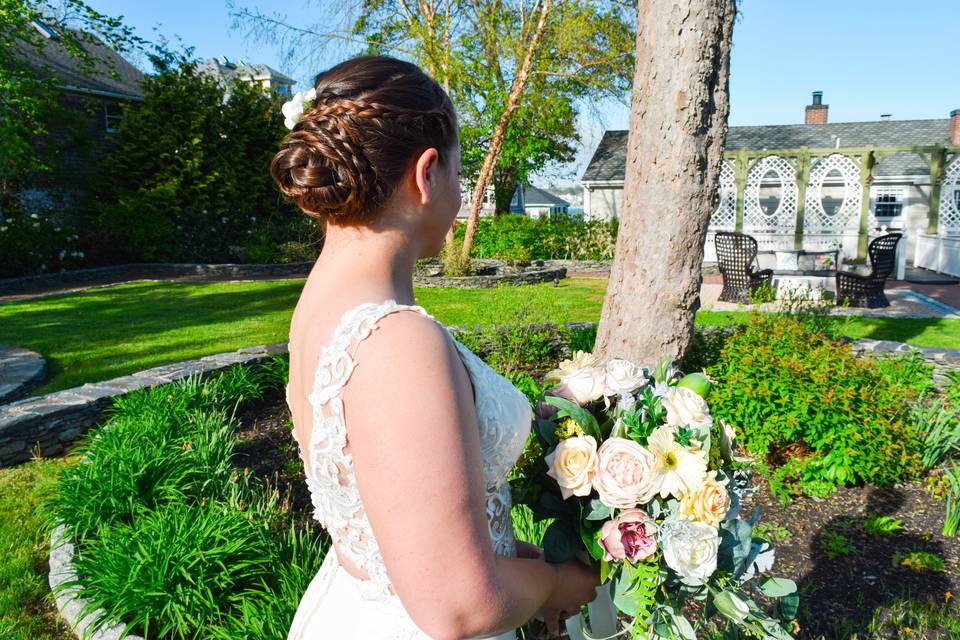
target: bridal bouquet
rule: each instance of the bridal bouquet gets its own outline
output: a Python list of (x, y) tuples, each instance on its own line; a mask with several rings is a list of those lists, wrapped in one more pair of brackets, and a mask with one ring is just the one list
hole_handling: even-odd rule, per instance
[[(758, 577), (774, 563), (771, 544), (754, 535), (757, 511), (748, 519), (739, 518), (740, 502), (749, 480), (749, 459), (737, 455), (734, 432), (724, 424), (714, 424), (705, 398), (711, 382), (701, 373), (680, 378), (670, 363), (664, 362), (652, 372), (624, 359), (601, 361), (590, 353), (578, 352), (545, 377), (549, 386), (538, 402), (533, 423), (540, 450), (529, 456), (515, 495), (530, 506), (536, 520), (554, 520), (546, 530), (543, 545), (548, 562), (559, 562), (588, 555), (600, 572), (601, 582), (609, 586), (615, 608), (629, 619), (631, 637), (696, 638), (696, 631), (712, 620), (737, 624), (750, 636), (784, 639), (791, 637), (780, 624), (795, 619), (799, 600), (794, 582), (786, 579)], [(755, 600), (759, 594), (765, 597), (765, 608)]]

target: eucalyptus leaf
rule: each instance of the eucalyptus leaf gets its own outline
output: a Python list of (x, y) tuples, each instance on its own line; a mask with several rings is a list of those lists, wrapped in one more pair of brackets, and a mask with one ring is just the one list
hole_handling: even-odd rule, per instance
[(718, 566), (732, 573), (735, 577), (739, 577), (747, 568), (746, 562), (752, 547), (752, 527), (744, 520), (738, 519), (722, 523), (720, 531), (721, 539), (718, 555)]
[(675, 612), (671, 612), (671, 620), (673, 629), (679, 636), (685, 640), (696, 640), (696, 635), (693, 628), (687, 619), (680, 614)]
[(602, 503), (599, 498), (595, 498), (589, 501), (589, 510), (584, 517), (587, 520), (606, 520), (612, 517), (614, 509)]
[(780, 598), (797, 592), (797, 586), (794, 581), (784, 578), (769, 578), (760, 586), (760, 590), (765, 596), (773, 598)]
[(720, 614), (732, 621), (739, 624), (745, 620), (749, 614), (749, 609), (746, 603), (734, 593), (728, 590), (724, 590), (714, 596), (713, 601), (714, 605)]
[(798, 593), (792, 593), (779, 598), (775, 609), (781, 620), (787, 621), (795, 619), (798, 612), (800, 600)]

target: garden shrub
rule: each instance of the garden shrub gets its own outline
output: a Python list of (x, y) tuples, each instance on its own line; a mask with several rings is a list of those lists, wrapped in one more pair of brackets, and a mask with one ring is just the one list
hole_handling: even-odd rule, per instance
[(83, 252), (78, 249), (78, 236), (73, 228), (66, 225), (62, 226), (36, 213), (29, 213), (13, 207), (7, 207), (0, 216), (0, 246), (3, 258), (0, 262), (0, 278), (57, 272), (78, 266), (84, 257)]
[(923, 441), (911, 417), (911, 404), (930, 387), (930, 373), (919, 354), (879, 359), (856, 357), (848, 345), (811, 330), (802, 318), (785, 314), (766, 316), (755, 313), (742, 333), (732, 335), (723, 345), (719, 360), (706, 371), (717, 382), (711, 389), (709, 401), (714, 417), (735, 427), (748, 451), (772, 467), (771, 484), (780, 495), (798, 491), (821, 496), (841, 485), (862, 482), (889, 485), (919, 470)]
[[(582, 217), (568, 218), (533, 218), (516, 214), (504, 214), (499, 216), (480, 218), (474, 239), (473, 258), (495, 258), (511, 261), (524, 261), (536, 259), (561, 259), (606, 260), (613, 259), (619, 221), (584, 221)], [(458, 224), (455, 231), (455, 238), (461, 240), (465, 232), (465, 224)]]
[(236, 441), (236, 411), (261, 397), (266, 388), (276, 388), (287, 367), (282, 358), (274, 358), (263, 372), (239, 365), (202, 381), (198, 375), (172, 384), (134, 392), (114, 401), (108, 422), (87, 437), (82, 459), (62, 474), (52, 505), (56, 520), (63, 522), (76, 543), (77, 584), (88, 602), (87, 614), (99, 609), (98, 617), (121, 621), (148, 638), (281, 638), (290, 625), (299, 600), (322, 561), (328, 541), (313, 530), (295, 530), (293, 515), (278, 494), (232, 464)]

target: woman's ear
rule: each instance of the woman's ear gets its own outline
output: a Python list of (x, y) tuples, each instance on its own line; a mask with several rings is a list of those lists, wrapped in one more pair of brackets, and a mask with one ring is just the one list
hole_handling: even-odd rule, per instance
[(439, 168), (440, 157), (436, 148), (428, 148), (417, 159), (414, 171), (414, 176), (417, 189), (419, 193), (420, 204), (424, 205), (429, 204), (432, 191), (437, 185), (437, 178), (436, 174)]

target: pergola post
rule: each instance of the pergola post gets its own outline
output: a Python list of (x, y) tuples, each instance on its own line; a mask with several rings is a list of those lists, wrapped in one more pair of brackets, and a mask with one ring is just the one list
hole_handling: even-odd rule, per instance
[(794, 239), (794, 248), (797, 250), (803, 250), (805, 203), (805, 196), (810, 173), (810, 157), (806, 147), (802, 147), (797, 156), (796, 178), (798, 190), (797, 199), (797, 206)]
[(743, 233), (744, 206), (745, 196), (745, 187), (749, 170), (749, 160), (747, 156), (746, 151), (741, 149), (737, 151), (735, 161), (736, 208), (735, 219), (735, 231)]
[(930, 173), (931, 188), (928, 215), (928, 226), (927, 233), (931, 235), (937, 235), (938, 231), (939, 215), (939, 208), (944, 169), (945, 165), (946, 147), (939, 147), (931, 152), (928, 162)]
[(861, 197), (861, 211), (859, 227), (858, 246), (858, 251), (857, 255), (858, 259), (862, 260), (866, 259), (868, 247), (869, 233), (869, 224), (870, 188), (873, 178), (872, 173), (874, 166), (874, 153), (873, 149), (866, 149), (861, 157), (861, 166), (860, 179), (862, 192)]

